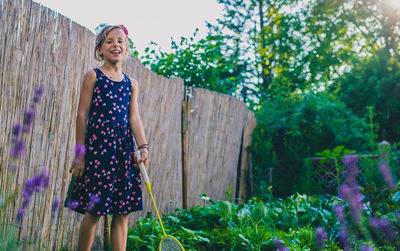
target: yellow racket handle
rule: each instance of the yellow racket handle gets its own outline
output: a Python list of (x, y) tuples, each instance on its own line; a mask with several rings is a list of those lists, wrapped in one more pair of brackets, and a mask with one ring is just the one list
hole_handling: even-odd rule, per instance
[[(161, 225), (164, 236), (166, 236), (166, 233), (164, 229), (162, 221), (157, 208), (152, 192), (151, 187), (150, 181), (145, 167), (143, 162), (141, 162), (140, 161), (139, 166), (142, 176), (143, 180), (145, 183), (145, 185), (149, 191), (151, 196), (152, 201), (154, 205), (160, 224)], [(140, 159), (140, 151), (136, 151), (135, 154), (137, 159)]]

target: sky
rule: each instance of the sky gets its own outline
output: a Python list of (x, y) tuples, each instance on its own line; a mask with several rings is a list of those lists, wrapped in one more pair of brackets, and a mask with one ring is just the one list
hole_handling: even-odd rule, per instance
[(140, 55), (151, 41), (158, 44), (163, 51), (170, 50), (171, 37), (178, 41), (180, 37), (188, 37), (194, 34), (196, 28), (199, 28), (199, 36), (205, 35), (207, 31), (205, 21), (213, 23), (219, 18), (222, 12), (222, 6), (217, 3), (217, 0), (112, 0), (67, 0), (33, 0), (58, 12), (85, 27), (94, 32), (96, 27), (101, 23), (114, 24), (124, 24), (127, 28), (129, 32), (129, 36), (133, 41)]

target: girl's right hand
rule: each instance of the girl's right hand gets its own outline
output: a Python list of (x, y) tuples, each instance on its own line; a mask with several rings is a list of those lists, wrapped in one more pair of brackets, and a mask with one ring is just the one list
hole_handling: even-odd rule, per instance
[(80, 177), (83, 175), (84, 169), (84, 163), (85, 162), (81, 161), (77, 163), (74, 161), (72, 164), (71, 168), (70, 168), (69, 172), (72, 173), (73, 176)]

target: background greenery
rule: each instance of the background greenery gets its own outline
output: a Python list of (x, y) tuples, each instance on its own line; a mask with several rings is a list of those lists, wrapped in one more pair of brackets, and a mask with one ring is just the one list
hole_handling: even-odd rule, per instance
[(258, 124), (253, 135), (253, 144), (250, 149), (253, 155), (254, 177), (254, 192), (262, 191), (269, 186), (269, 171), (272, 167), (273, 193), (279, 196), (287, 196), (296, 192), (318, 191), (298, 178), (312, 174), (303, 159), (313, 157), (316, 153), (342, 145), (359, 153), (374, 154), (374, 144), (385, 140), (395, 146), (400, 138), (400, 63), (399, 59), (400, 25), (400, 9), (387, 0), (218, 0), (225, 11), (215, 24), (208, 23), (208, 35), (200, 38), (196, 30), (191, 37), (171, 42), (171, 51), (161, 51), (154, 43), (149, 46), (144, 55), (140, 55), (134, 50), (133, 54), (154, 71), (168, 77), (182, 77), (186, 85), (205, 88), (215, 91), (232, 95), (244, 101), (256, 114)]

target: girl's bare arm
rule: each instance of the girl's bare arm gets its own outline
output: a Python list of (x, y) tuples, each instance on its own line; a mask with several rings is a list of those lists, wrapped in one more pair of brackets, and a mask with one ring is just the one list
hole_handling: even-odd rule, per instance
[[(87, 124), (88, 115), (91, 103), (92, 96), (93, 90), (96, 80), (96, 74), (94, 70), (92, 70), (87, 72), (84, 76), (80, 94), (76, 122), (76, 144), (80, 144), (84, 145), (85, 141), (85, 135)], [(81, 163), (80, 168), (77, 169), (72, 166), (71, 170), (73, 174), (79, 176), (83, 174), (83, 163)]]
[[(138, 146), (142, 145), (147, 143), (147, 139), (146, 141), (143, 125), (143, 124), (140, 117), (138, 105), (138, 101), (139, 91), (138, 82), (134, 79), (131, 78), (132, 88), (131, 98), (129, 108), (129, 122), (135, 137), (136, 142)], [(145, 164), (147, 168), (147, 162), (146, 160)], [(147, 161), (147, 156), (145, 156), (145, 158)]]

